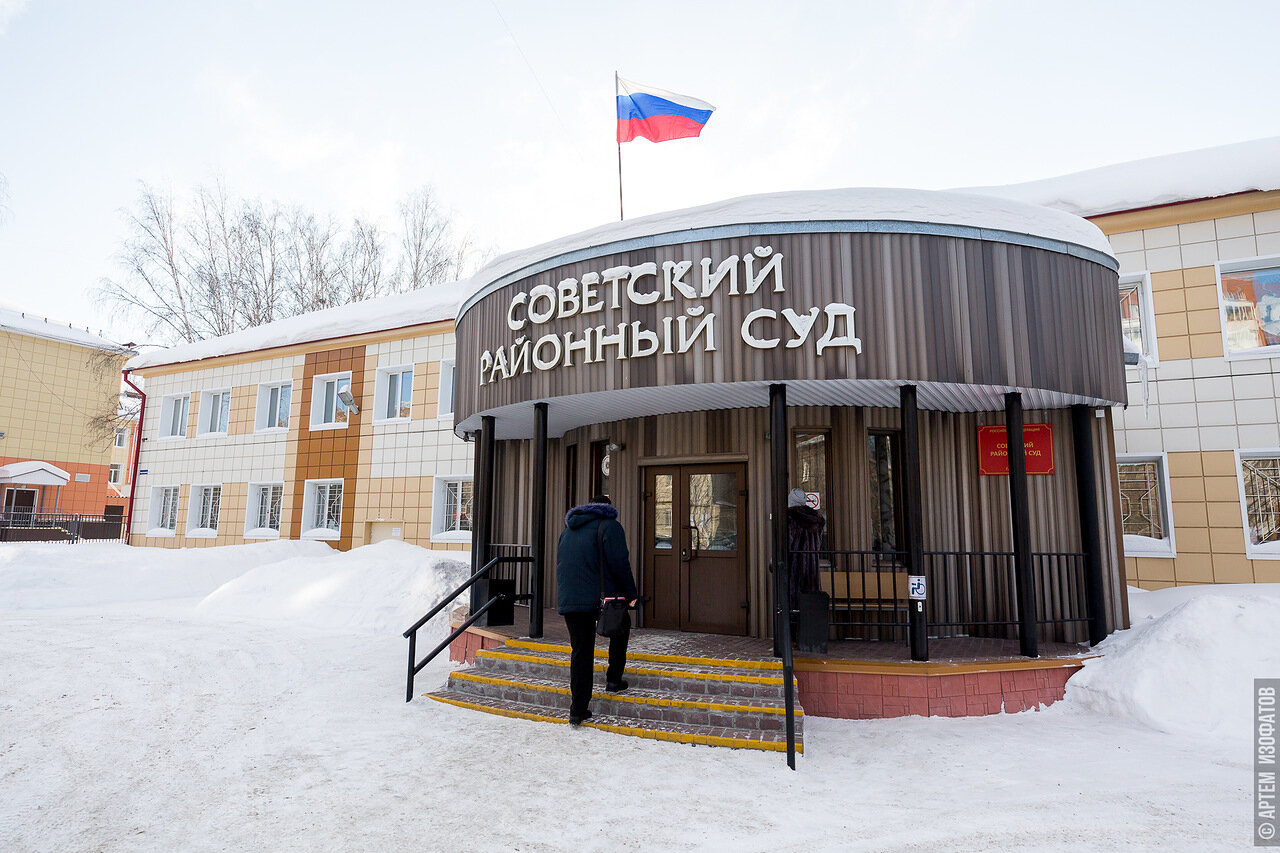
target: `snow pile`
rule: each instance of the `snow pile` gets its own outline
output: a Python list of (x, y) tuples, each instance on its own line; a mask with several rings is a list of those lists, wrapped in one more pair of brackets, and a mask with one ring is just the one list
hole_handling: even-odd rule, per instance
[(132, 547), (119, 543), (48, 544), (44, 543), (0, 545), (0, 611), (70, 607), (205, 596), (229, 580), (261, 565), (291, 558), (318, 557), (332, 550), (320, 542), (279, 541), (255, 544), (201, 549), (171, 549)]
[(971, 192), (1046, 206), (1084, 216), (1090, 216), (1257, 190), (1280, 190), (1280, 137), (1272, 137), (1116, 164), (1052, 178), (1005, 186), (963, 188), (960, 192)]
[[(197, 607), (198, 613), (226, 618), (273, 620), (343, 632), (395, 635), (405, 630), (469, 575), (469, 565), (460, 559), (401, 542), (387, 541), (343, 553), (328, 549), (256, 566), (208, 595)], [(420, 646), (428, 648), (447, 636), (447, 609), (419, 633)]]
[(1134, 628), (1115, 634), (1099, 647), (1106, 656), (1086, 661), (1084, 669), (1068, 682), (1066, 696), (1069, 702), (1107, 715), (1126, 717), (1163, 732), (1219, 738), (1247, 738), (1254, 678), (1277, 676), (1280, 666), (1280, 585), (1234, 585), (1172, 589), (1136, 595), (1131, 599), (1131, 611), (1143, 615), (1134, 619)]

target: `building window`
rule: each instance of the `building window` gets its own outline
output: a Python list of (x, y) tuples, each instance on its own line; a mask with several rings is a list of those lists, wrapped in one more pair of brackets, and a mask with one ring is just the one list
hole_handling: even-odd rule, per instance
[(440, 370), (439, 395), (438, 399), (437, 416), (441, 417), (452, 416), (454, 412), (455, 398), (455, 361), (441, 361)]
[(221, 493), (221, 485), (192, 486), (187, 531), (187, 535), (195, 537), (210, 537), (216, 535), (219, 521)]
[(175, 486), (153, 487), (151, 494), (151, 500), (148, 536), (172, 536), (176, 531), (176, 527), (178, 507), (179, 487)]
[(1280, 450), (1268, 451), (1238, 451), (1242, 502), (1246, 539), (1246, 555), (1252, 558), (1280, 558)]
[(187, 424), (189, 408), (189, 395), (175, 395), (162, 398), (160, 432), (161, 437), (185, 437), (187, 430)]
[(1219, 265), (1219, 292), (1226, 357), (1280, 357), (1280, 258)]
[(1137, 275), (1122, 277), (1119, 285), (1122, 331), (1124, 338), (1136, 346), (1149, 363), (1153, 363), (1156, 358), (1156, 338), (1154, 328), (1154, 318), (1149, 276), (1145, 273)]
[(289, 424), (292, 389), (292, 383), (279, 383), (259, 385), (255, 430), (287, 429)]
[(119, 486), (122, 478), (122, 465), (118, 463), (113, 463), (109, 464), (108, 481), (109, 485)]
[(306, 481), (303, 512), (304, 523), (303, 535), (311, 538), (338, 539), (340, 535), (342, 516), (343, 480), (314, 481)]
[(1122, 456), (1117, 459), (1117, 469), (1125, 553), (1131, 556), (1175, 557), (1169, 484), (1164, 456)]
[(434, 497), (436, 509), (433, 520), (432, 539), (439, 541), (469, 541), (472, 527), (473, 495), (473, 488), (471, 479), (449, 479), (437, 478)]
[(118, 426), (115, 432), (114, 443), (114, 447), (119, 448), (124, 448), (127, 446), (128, 434), (128, 426)]
[[(826, 504), (829, 497), (827, 487), (829, 435), (827, 431), (805, 430), (798, 430), (792, 433), (792, 469), (793, 487), (801, 488), (807, 496), (816, 495), (817, 508), (826, 515), (828, 511)], [(811, 505), (815, 499), (810, 498)]]
[(342, 397), (350, 394), (351, 376), (349, 372), (315, 377), (312, 394), (311, 421), (311, 428), (346, 428), (353, 408), (343, 401)]
[(377, 386), (375, 394), (375, 409), (377, 419), (382, 421), (393, 420), (408, 420), (411, 416), (411, 408), (413, 381), (413, 370), (412, 365), (379, 369), (377, 376)]
[(229, 389), (209, 392), (203, 392), (201, 401), (200, 424), (199, 434), (226, 434), (228, 430), (231, 399), (231, 393)]
[(868, 482), (870, 490), (872, 549), (879, 552), (897, 553), (902, 545), (903, 513), (900, 484), (901, 458), (899, 433), (894, 432), (870, 432), (868, 436)]
[(283, 483), (262, 483), (249, 485), (249, 502), (246, 523), (246, 538), (276, 538), (280, 533), (283, 499)]

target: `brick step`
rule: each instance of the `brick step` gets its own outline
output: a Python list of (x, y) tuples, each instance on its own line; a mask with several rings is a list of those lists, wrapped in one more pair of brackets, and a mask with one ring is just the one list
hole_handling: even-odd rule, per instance
[[(623, 677), (636, 689), (662, 690), (684, 694), (716, 696), (730, 696), (741, 699), (783, 699), (783, 679), (780, 671), (705, 664), (686, 664), (638, 660), (629, 655)], [(554, 680), (567, 681), (568, 652), (553, 651), (507, 646), (496, 649), (480, 650), (475, 655), (476, 670), (491, 673), (502, 673)], [(594, 665), (597, 672), (606, 669), (602, 659)]]
[[(631, 736), (682, 743), (776, 751), (786, 751), (786, 737), (784, 731), (752, 731), (661, 720), (648, 720), (597, 713), (581, 726)], [(568, 707), (554, 708), (445, 690), (426, 696), (434, 701), (501, 716), (559, 724), (568, 724)], [(797, 730), (796, 753), (803, 753), (803, 743)]]
[[(772, 659), (725, 657), (707, 657), (658, 653), (628, 649), (628, 660), (641, 661), (659, 664), (676, 664), (686, 666), (728, 668), (739, 670), (771, 671), (780, 675), (782, 670), (782, 661)], [(568, 644), (542, 640), (513, 639), (505, 642), (504, 647), (508, 649), (521, 649), (569, 655), (571, 648)], [(595, 653), (596, 657), (607, 658), (607, 641), (599, 640)]]
[[(781, 699), (761, 699), (683, 694), (666, 690), (631, 688), (622, 693), (593, 692), (592, 711), (613, 717), (730, 728), (746, 732), (769, 731), (785, 731), (785, 705)], [(542, 678), (525, 674), (502, 673), (472, 669), (456, 671), (449, 677), (448, 690), (454, 693), (507, 701), (543, 708), (568, 708), (570, 691), (563, 674), (557, 679)], [(798, 734), (803, 728), (803, 710), (796, 707), (796, 726)]]

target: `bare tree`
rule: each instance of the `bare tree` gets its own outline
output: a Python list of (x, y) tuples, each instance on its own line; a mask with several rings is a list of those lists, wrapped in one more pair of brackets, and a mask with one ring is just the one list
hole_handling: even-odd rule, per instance
[(424, 186), (406, 196), (399, 207), (401, 230), (401, 254), (396, 276), (398, 291), (408, 291), (461, 278), (475, 253), (469, 236), (455, 238), (450, 218), (442, 212), (433, 189), (429, 186)]

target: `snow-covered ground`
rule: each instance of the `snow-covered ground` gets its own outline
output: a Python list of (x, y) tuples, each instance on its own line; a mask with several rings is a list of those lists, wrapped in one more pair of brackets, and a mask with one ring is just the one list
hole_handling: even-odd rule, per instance
[[(771, 850), (1240, 849), (1250, 840), (1249, 682), (1254, 674), (1280, 676), (1280, 591), (1261, 587), (1133, 594), (1135, 628), (1108, 639), (1108, 655), (1071, 681), (1067, 700), (1040, 712), (975, 719), (912, 718), (861, 722), (808, 718), (805, 754), (792, 774), (779, 755), (645, 741), (596, 731), (492, 717), (427, 701), (403, 702), (404, 628), (467, 569), (410, 546), (387, 542), (338, 556), (321, 544), (283, 543), (179, 552), (92, 545), (0, 546), (0, 850)], [(420, 692), (442, 684), (450, 664), (439, 660), (419, 677)], [(431, 625), (419, 648), (444, 635), (444, 625)]]

